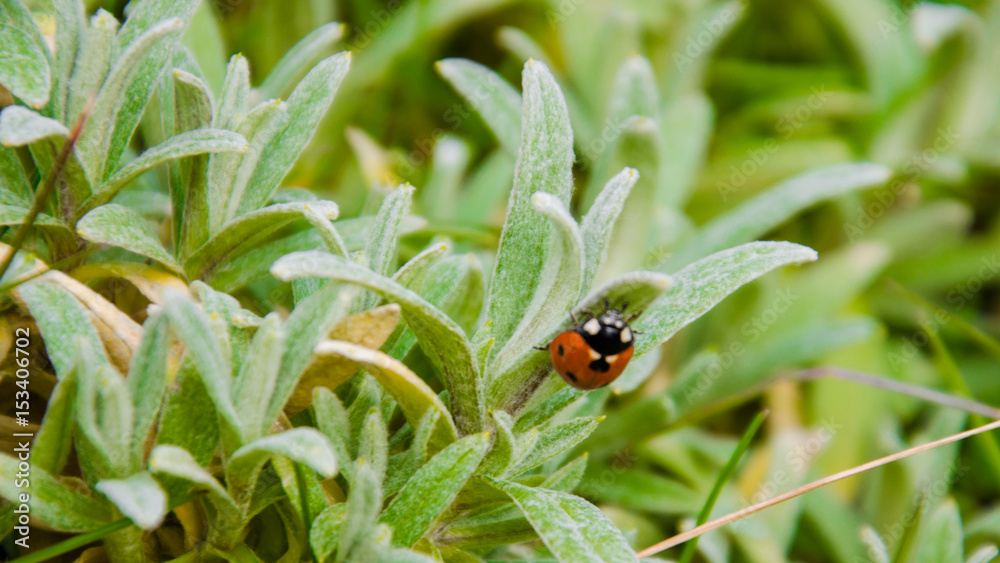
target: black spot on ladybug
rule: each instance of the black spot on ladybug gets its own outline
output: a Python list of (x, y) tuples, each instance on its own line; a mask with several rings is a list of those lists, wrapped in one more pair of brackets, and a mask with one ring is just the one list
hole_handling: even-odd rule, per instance
[(559, 344), (557, 350), (559, 356), (564, 356), (564, 348), (562, 344)]
[(609, 371), (611, 366), (604, 357), (598, 359), (593, 361), (587, 366), (593, 371), (604, 373)]
[(573, 372), (568, 371), (567, 370), (566, 375), (570, 380), (574, 382), (578, 381), (577, 377), (576, 376)]

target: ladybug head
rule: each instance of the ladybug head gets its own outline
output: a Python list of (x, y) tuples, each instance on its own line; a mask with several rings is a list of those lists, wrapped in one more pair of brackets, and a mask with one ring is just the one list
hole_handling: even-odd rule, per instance
[(622, 315), (628, 304), (623, 305), (621, 310), (611, 308), (605, 299), (606, 310), (598, 316), (592, 316), (579, 324), (575, 329), (587, 342), (590, 347), (602, 354), (615, 354), (632, 346), (633, 342), (633, 334), (627, 320)]

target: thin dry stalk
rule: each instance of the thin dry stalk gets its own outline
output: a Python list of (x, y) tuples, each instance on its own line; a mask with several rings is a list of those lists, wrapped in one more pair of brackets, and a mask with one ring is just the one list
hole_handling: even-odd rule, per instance
[(782, 494), (711, 521), (658, 543), (637, 553), (638, 558), (648, 557), (708, 532), (749, 516), (755, 513), (829, 484), (893, 462), (914, 455), (979, 434), (995, 429), (1000, 428), (1000, 420), (982, 426), (901, 451), (831, 475), (804, 485)]

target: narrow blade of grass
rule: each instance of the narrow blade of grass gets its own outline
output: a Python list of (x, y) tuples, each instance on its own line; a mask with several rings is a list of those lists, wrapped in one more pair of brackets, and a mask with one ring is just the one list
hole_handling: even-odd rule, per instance
[(921, 295), (898, 282), (889, 279), (889, 287), (918, 306), (924, 309), (933, 317), (944, 325), (949, 326), (966, 335), (968, 339), (978, 345), (996, 360), (1000, 360), (1000, 341), (958, 316), (937, 305)]
[[(734, 450), (731, 456), (719, 474), (702, 509), (697, 517), (696, 526), (700, 526), (706, 522), (725, 483), (729, 480), (760, 427), (770, 412), (766, 410), (759, 413), (752, 421)], [(694, 537), (686, 546), (678, 563), (689, 563), (695, 553), (698, 537)]]
[(709, 531), (719, 528), (786, 501), (824, 486), (890, 463), (986, 432), (1000, 428), (1000, 420), (989, 424), (904, 450), (828, 476), (796, 488), (787, 492), (706, 523), (653, 545), (639, 552), (636, 556), (640, 559), (648, 557), (697, 537)]

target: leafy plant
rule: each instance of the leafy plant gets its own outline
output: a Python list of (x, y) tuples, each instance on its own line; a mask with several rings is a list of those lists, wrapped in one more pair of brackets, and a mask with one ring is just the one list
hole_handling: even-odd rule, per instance
[[(868, 22), (887, 22), (889, 3), (825, 2), (789, 13), (851, 45), (866, 81), (863, 92), (841, 74), (760, 64), (746, 30), (763, 21), (757, 6), (735, 3), (523, 3), (547, 28), (508, 16), (505, 1), (380, 3), (353, 1), (344, 26), (319, 2), (286, 14), (272, 5), (234, 6), (224, 19), (208, 3), (140, 0), (119, 11), (111, 1), (89, 18), (83, 2), (0, 0), (0, 232), (2, 334), (31, 334), (31, 526), (73, 537), (19, 553), (29, 562), (64, 556), (115, 561), (482, 561), (486, 560), (637, 561), (637, 552), (697, 519), (708, 529), (735, 520), (761, 475), (786, 475), (782, 490), (805, 484), (808, 476), (932, 439), (942, 448), (864, 486), (876, 500), (853, 503), (824, 489), (807, 498), (792, 494), (744, 527), (707, 535), (683, 560), (730, 561), (849, 560), (865, 551), (877, 560), (990, 560), (997, 535), (994, 515), (965, 509), (975, 497), (942, 494), (921, 505), (902, 535), (887, 542), (873, 527), (907, 514), (891, 497), (951, 478), (965, 413), (996, 414), (977, 399), (991, 391), (952, 347), (974, 345), (995, 358), (999, 348), (987, 325), (950, 316), (945, 328), (918, 323), (942, 309), (903, 287), (890, 297), (870, 288), (886, 272), (923, 291), (946, 290), (955, 277), (923, 269), (971, 271), (993, 242), (992, 234), (970, 244), (958, 233), (970, 206), (940, 198), (858, 230), (853, 206), (925, 179), (905, 159), (935, 144), (921, 123), (960, 123), (964, 134), (995, 144), (995, 132), (973, 121), (957, 100), (984, 100), (986, 81), (954, 90), (942, 71), (953, 34), (988, 61), (969, 10), (920, 5), (920, 14), (948, 15), (932, 47), (912, 45), (917, 28), (882, 37), (894, 55), (884, 55)], [(605, 301), (637, 313), (635, 355), (622, 377), (588, 394), (564, 385), (539, 347)], [(816, 378), (797, 366), (831, 363), (879, 373), (900, 346), (884, 329), (903, 327), (928, 335), (928, 354), (894, 367), (898, 383), (841, 369), (842, 381), (809, 384), (826, 393), (800, 399), (787, 380)], [(739, 444), (694, 422), (762, 392), (774, 422), (758, 445), (750, 442), (762, 419), (757, 417)], [(457, 23), (496, 20), (500, 63), (491, 67), (451, 55), (443, 40), (467, 41)], [(801, 414), (832, 429), (821, 454), (798, 455), (794, 445), (807, 440)], [(970, 442), (976, 469), (1000, 467), (997, 441), (985, 434)], [(14, 530), (21, 487), (0, 481), (0, 525)], [(932, 403), (877, 405), (872, 390), (844, 386), (871, 382)], [(965, 164), (989, 161), (988, 151), (965, 141), (940, 153)], [(765, 92), (733, 92), (728, 79), (758, 73)], [(246, 29), (264, 30), (244, 55), (229, 56), (222, 39), (240, 45)], [(4, 385), (13, 383), (19, 351), (4, 337)], [(943, 233), (926, 258), (916, 240), (925, 222)], [(841, 121), (881, 118), (860, 133), (841, 133)], [(762, 238), (811, 241), (825, 260), (766, 276), (775, 269), (817, 261), (812, 247)], [(951, 187), (961, 184), (944, 161), (929, 173)], [(720, 424), (742, 435), (747, 418), (732, 410)], [(752, 160), (756, 167), (739, 186), (728, 185), (733, 170)], [(452, 130), (421, 128), (429, 106)], [(811, 89), (818, 76), (829, 79), (834, 103)], [(6, 450), (0, 454), (4, 475), (17, 473), (19, 461)], [(829, 44), (793, 36), (834, 61)], [(450, 108), (436, 101), (448, 85), (459, 97)], [(924, 388), (938, 382), (930, 372), (961, 398)], [(940, 95), (949, 109), (940, 119), (931, 111)], [(270, 72), (252, 82), (250, 60)], [(504, 79), (521, 67), (521, 91)], [(817, 555), (814, 541), (834, 546)]]

